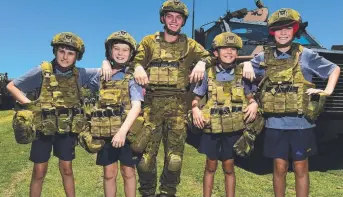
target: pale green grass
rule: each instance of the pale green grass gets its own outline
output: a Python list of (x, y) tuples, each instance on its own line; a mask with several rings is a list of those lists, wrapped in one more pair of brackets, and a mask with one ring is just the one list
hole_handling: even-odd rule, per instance
[[(12, 196), (17, 197), (26, 197), (29, 193), (29, 185), (31, 177), (32, 163), (28, 160), (30, 148), (30, 145), (20, 145), (15, 142), (11, 125), (11, 117), (14, 113), (10, 111), (1, 111), (0, 114), (0, 175), (0, 196), (8, 197)], [(91, 155), (87, 153), (79, 147), (77, 147), (76, 154), (76, 158), (73, 163), (74, 174), (75, 178), (77, 196), (94, 197), (103, 196), (102, 177), (102, 168), (95, 165), (95, 155)], [(194, 148), (187, 145), (184, 157), (184, 163), (182, 171), (181, 183), (178, 189), (178, 196), (185, 197), (202, 197), (202, 179), (205, 161), (205, 157), (197, 152)], [(258, 175), (250, 172), (238, 167), (235, 168), (237, 180), (236, 196), (241, 197), (273, 197), (272, 180), (272, 174)], [(324, 172), (310, 172), (311, 186), (311, 197), (343, 197), (343, 170), (337, 169)], [(58, 167), (58, 160), (53, 156), (49, 162), (49, 170), (44, 182), (42, 196), (53, 197), (65, 196)], [(219, 163), (215, 179), (213, 197), (224, 197), (224, 176)], [(287, 197), (291, 197), (295, 196), (295, 187), (294, 176), (291, 171), (287, 176)], [(118, 175), (118, 197), (124, 197), (123, 188), (123, 183), (120, 175)], [(160, 149), (158, 166), (160, 174), (162, 167), (163, 153)]]

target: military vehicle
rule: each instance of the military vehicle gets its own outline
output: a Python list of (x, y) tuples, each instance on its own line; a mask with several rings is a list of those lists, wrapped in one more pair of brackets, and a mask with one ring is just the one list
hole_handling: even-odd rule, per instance
[(6, 85), (11, 81), (8, 78), (8, 77), (7, 73), (0, 73), (0, 110), (3, 109), (11, 109), (13, 106), (13, 100), (11, 96), (7, 90)]
[[(239, 61), (245, 61), (249, 60), (262, 51), (264, 45), (273, 45), (274, 43), (273, 38), (269, 36), (267, 25), (268, 14), (269, 10), (263, 4), (261, 0), (255, 0), (257, 9), (248, 11), (246, 8), (231, 12), (229, 11), (223, 16), (216, 21), (205, 24), (198, 29), (195, 30), (195, 40), (201, 44), (206, 49), (210, 50), (212, 42), (215, 36), (223, 32), (232, 32), (240, 36), (243, 41), (243, 48), (239, 54)], [(342, 125), (343, 115), (343, 45), (335, 45), (330, 49), (325, 48), (312, 36), (307, 32), (303, 32), (300, 38), (293, 40), (310, 49), (317, 52), (322, 56), (341, 67), (341, 74), (338, 83), (332, 96), (328, 97), (325, 106), (325, 112), (323, 112), (316, 122), (317, 126), (316, 130), (321, 140), (328, 140), (336, 137), (338, 133), (343, 133)], [(313, 82), (315, 83), (318, 88), (324, 89), (327, 81), (324, 81), (319, 78), (314, 78)], [(211, 24), (211, 26), (205, 30), (204, 26), (207, 26)], [(308, 23), (304, 22), (304, 26), (306, 27)]]

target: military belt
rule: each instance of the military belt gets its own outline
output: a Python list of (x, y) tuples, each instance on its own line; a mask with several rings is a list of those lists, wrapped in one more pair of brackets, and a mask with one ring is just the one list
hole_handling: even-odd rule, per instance
[(179, 66), (179, 62), (168, 62), (162, 61), (164, 62), (151, 62), (149, 66), (152, 67), (173, 67), (178, 68)]
[(233, 106), (231, 111), (230, 108), (226, 107), (222, 108), (212, 108), (210, 109), (210, 113), (211, 115), (218, 114), (223, 115), (235, 112), (241, 112), (243, 108), (241, 107)]
[(266, 88), (266, 92), (274, 92), (272, 91), (284, 93), (289, 92), (296, 92), (294, 93), (298, 92), (298, 87), (290, 86), (279, 86), (275, 87), (268, 87)]

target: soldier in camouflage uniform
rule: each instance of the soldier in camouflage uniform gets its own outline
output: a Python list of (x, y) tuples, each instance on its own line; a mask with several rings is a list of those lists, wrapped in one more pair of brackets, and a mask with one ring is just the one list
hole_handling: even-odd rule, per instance
[(157, 176), (156, 159), (161, 140), (163, 141), (165, 157), (163, 171), (159, 181), (161, 183), (159, 196), (175, 197), (177, 185), (180, 183), (180, 178), (186, 133), (185, 119), (186, 113), (186, 93), (188, 89), (190, 71), (192, 63), (197, 63), (190, 76), (191, 81), (199, 80), (203, 78), (206, 63), (209, 63), (209, 53), (202, 48), (197, 42), (192, 39), (188, 38), (184, 34), (180, 34), (181, 28), (186, 22), (188, 15), (188, 10), (185, 4), (178, 0), (169, 0), (164, 2), (160, 10), (160, 20), (164, 27), (164, 32), (160, 32), (144, 37), (139, 46), (137, 54), (134, 60), (134, 76), (136, 81), (140, 84), (144, 85), (149, 83), (146, 89), (146, 93), (144, 105), (144, 117), (147, 124), (153, 131), (153, 135), (144, 152), (141, 160), (137, 167), (140, 185), (139, 190), (142, 196), (147, 197), (155, 196), (157, 184)]
[[(260, 75), (264, 75), (264, 79), (260, 83), (259, 99), (266, 119), (266, 127), (264, 145), (264, 156), (273, 158), (274, 162), (273, 184), (275, 196), (280, 197), (285, 196), (286, 176), (288, 169), (288, 161), (290, 156), (293, 160), (293, 168), (295, 173), (296, 191), (296, 196), (309, 196), (309, 190), (308, 156), (316, 154), (317, 150), (314, 132), (314, 121), (323, 108), (325, 97), (331, 95), (334, 90), (336, 84), (340, 73), (340, 68), (333, 63), (318, 55), (318, 53), (292, 42), (295, 37), (299, 37), (304, 29), (302, 23), (301, 15), (296, 11), (292, 9), (285, 8), (279, 10), (272, 14), (268, 21), (269, 34), (274, 37), (276, 43), (276, 47), (265, 47), (263, 52), (254, 57), (250, 62), (245, 63), (245, 70), (252, 71), (243, 74), (249, 78), (254, 75), (255, 72)], [(326, 79), (328, 78), (328, 82), (325, 90), (317, 89), (311, 81), (314, 76)]]
[[(260, 133), (264, 125), (264, 121), (259, 114), (257, 119), (255, 120), (258, 110), (258, 105), (252, 96), (249, 81), (242, 79), (242, 64), (236, 65), (236, 58), (238, 55), (238, 50), (242, 48), (242, 39), (229, 31), (216, 36), (213, 41), (212, 48), (214, 55), (213, 66), (208, 69), (206, 79), (196, 85), (193, 92), (196, 95), (192, 103), (192, 108), (193, 122), (195, 126), (203, 130), (200, 139), (199, 152), (207, 156), (203, 180), (203, 197), (211, 197), (212, 191), (215, 173), (218, 165), (218, 160), (222, 161), (222, 165), (225, 176), (226, 197), (235, 197), (235, 185), (234, 158), (237, 154), (243, 156), (249, 155), (253, 148), (253, 144), (256, 135)], [(207, 94), (207, 103), (203, 106), (199, 106), (200, 99)]]
[(139, 156), (132, 151), (129, 144), (127, 137), (130, 127), (132, 135), (132, 127), (141, 110), (141, 102), (144, 100), (142, 87), (137, 84), (133, 78), (128, 66), (135, 53), (137, 44), (133, 37), (125, 31), (119, 31), (111, 34), (105, 41), (106, 59), (111, 62), (112, 72), (111, 80), (107, 81), (98, 79), (100, 88), (99, 93), (99, 100), (96, 107), (92, 111), (92, 116), (90, 121), (91, 125), (89, 131), (80, 133), (80, 144), (87, 150), (92, 153), (97, 152), (97, 156), (96, 165), (103, 166), (104, 176), (103, 184), (105, 196), (116, 196), (116, 180), (118, 172), (118, 161), (120, 161), (120, 169), (124, 182), (125, 197), (132, 197), (136, 196), (136, 183), (135, 166), (139, 160)]
[[(13, 128), (15, 132), (15, 136), (18, 143), (28, 143), (32, 142), (30, 159), (34, 164), (30, 188), (30, 196), (40, 196), (44, 179), (48, 168), (48, 161), (53, 147), (53, 155), (59, 158), (59, 167), (62, 178), (66, 196), (71, 197), (75, 196), (75, 190), (72, 166), (72, 161), (75, 157), (75, 150), (77, 134), (82, 131), (85, 125), (85, 117), (82, 108), (80, 87), (86, 85), (94, 90), (98, 87), (96, 78), (99, 74), (99, 69), (86, 69), (78, 68), (74, 65), (77, 60), (81, 60), (85, 50), (84, 44), (80, 37), (70, 32), (63, 32), (58, 34), (52, 39), (51, 44), (55, 58), (50, 62), (44, 62), (39, 66), (34, 68), (24, 75), (14, 80), (7, 85), (7, 88), (16, 100), (23, 106), (23, 110), (16, 111), (13, 121)], [(40, 94), (38, 99), (34, 101), (29, 100), (23, 93), (29, 92), (40, 87)]]

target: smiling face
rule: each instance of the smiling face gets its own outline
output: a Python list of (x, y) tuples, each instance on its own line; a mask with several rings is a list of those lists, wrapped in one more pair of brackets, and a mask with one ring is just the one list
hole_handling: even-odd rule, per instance
[(293, 40), (294, 33), (293, 33), (294, 31), (292, 26), (287, 26), (289, 27), (285, 27), (275, 30), (275, 34), (274, 37), (276, 42), (282, 45), (289, 43)]
[(75, 62), (77, 58), (77, 53), (76, 51), (71, 49), (71, 48), (60, 46), (59, 46), (56, 51), (55, 53), (57, 64), (63, 68), (67, 68), (73, 65)]
[(117, 63), (121, 64), (125, 64), (129, 59), (131, 55), (131, 50), (129, 45), (128, 44), (120, 43), (115, 43), (114, 45), (113, 43), (111, 54), (113, 60)]
[(183, 18), (182, 14), (175, 12), (167, 12), (163, 17), (163, 19), (164, 23), (168, 29), (174, 32), (178, 32), (181, 28), (184, 22), (184, 16)]
[(213, 52), (215, 56), (215, 57), (219, 58), (220, 62), (226, 64), (232, 64), (236, 59), (238, 55), (238, 50), (236, 48), (230, 47), (223, 47), (218, 49)]

